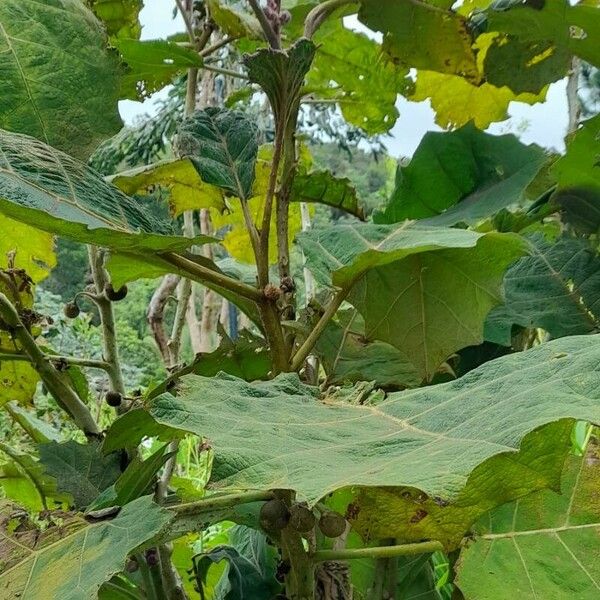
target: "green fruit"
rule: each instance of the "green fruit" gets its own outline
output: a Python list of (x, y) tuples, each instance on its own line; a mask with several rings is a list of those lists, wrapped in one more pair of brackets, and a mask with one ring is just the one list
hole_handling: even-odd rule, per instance
[(108, 405), (112, 407), (118, 407), (120, 406), (122, 401), (122, 397), (120, 393), (114, 391), (110, 391), (106, 394), (105, 398)]
[(105, 288), (104, 292), (106, 297), (111, 301), (116, 302), (122, 300), (127, 296), (128, 290), (127, 286), (123, 285), (122, 287), (115, 291), (112, 284), (108, 284)]
[(70, 302), (66, 304), (65, 305), (63, 310), (66, 317), (71, 319), (75, 318), (80, 315), (80, 310), (78, 306), (75, 302)]
[(300, 533), (306, 533), (313, 529), (316, 522), (316, 519), (313, 513), (305, 506), (299, 504), (295, 504), (290, 509), (290, 518), (289, 523), (291, 527)]
[(259, 518), (261, 526), (265, 531), (278, 531), (284, 529), (287, 525), (290, 519), (290, 513), (286, 505), (280, 499), (274, 499), (264, 503), (261, 508)]
[(333, 512), (327, 512), (322, 514), (319, 521), (319, 528), (325, 537), (336, 538), (343, 534), (346, 528), (346, 520), (341, 514), (331, 511)]

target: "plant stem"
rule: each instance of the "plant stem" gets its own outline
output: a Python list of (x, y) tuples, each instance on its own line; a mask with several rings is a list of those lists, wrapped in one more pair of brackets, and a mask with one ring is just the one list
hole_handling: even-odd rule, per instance
[(181, 255), (171, 252), (160, 255), (164, 260), (171, 265), (182, 271), (191, 278), (201, 283), (208, 282), (233, 292), (243, 297), (260, 303), (264, 298), (262, 292), (254, 287), (234, 279), (221, 273), (209, 269)]
[(49, 391), (56, 400), (71, 416), (80, 429), (88, 436), (96, 436), (101, 432), (88, 408), (68, 383), (64, 375), (55, 368), (38, 346), (35, 340), (21, 320), (15, 308), (5, 295), (0, 292), (0, 319), (10, 328), (11, 332), (19, 342), (30, 361)]
[(368, 558), (386, 558), (443, 551), (444, 548), (441, 542), (437, 541), (422, 542), (399, 545), (383, 546), (367, 548), (332, 550), (319, 550), (314, 553), (311, 558), (315, 562), (335, 560), (348, 560)]
[(191, 42), (195, 44), (196, 38), (192, 19), (190, 14), (184, 5), (182, 0), (175, 0), (178, 9), (182, 17), (189, 37)]
[(104, 267), (102, 251), (93, 246), (88, 246), (89, 260), (93, 279), (98, 297), (96, 301), (100, 315), (103, 334), (103, 359), (109, 366), (107, 372), (112, 390), (125, 396), (125, 387), (121, 370), (119, 356), (116, 333), (116, 328), (112, 303), (103, 293), (109, 281), (108, 276)]
[(278, 37), (272, 27), (260, 5), (260, 0), (247, 0), (259, 22), (267, 40), (270, 46), (275, 49), (280, 49), (281, 45)]
[(345, 299), (351, 286), (349, 285), (342, 289), (338, 290), (327, 306), (321, 317), (305, 340), (293, 356), (291, 362), (291, 370), (295, 371), (299, 370), (306, 359), (309, 355), (328, 323), (334, 315)]
[[(50, 355), (44, 354), (44, 359), (53, 364), (58, 364), (62, 363), (72, 365), (98, 369), (106, 371), (110, 370), (110, 365), (104, 361), (59, 355)], [(30, 358), (26, 354), (8, 353), (0, 350), (0, 361), (5, 360), (30, 362)]]
[(286, 596), (292, 600), (313, 600), (315, 584), (314, 577), (314, 564), (310, 557), (304, 548), (303, 540), (300, 534), (290, 527), (286, 527), (281, 533), (281, 537), (280, 542), (283, 559), (289, 561), (290, 567), (290, 571), (285, 577), (285, 584)]
[(202, 66), (203, 69), (210, 71), (228, 76), (245, 80), (248, 80), (248, 78), (245, 74), (232, 70), (224, 68), (217, 67), (209, 64), (204, 63)]
[(197, 501), (176, 505), (170, 508), (179, 516), (200, 514), (204, 512), (209, 512), (214, 510), (233, 507), (241, 504), (245, 504), (260, 501), (267, 501), (274, 497), (272, 492), (268, 491), (252, 491), (205, 498)]
[(208, 56), (213, 53), (236, 40), (239, 39), (239, 36), (227, 36), (222, 39), (211, 46), (206, 48), (199, 53), (203, 57)]
[(305, 20), (304, 38), (311, 39), (324, 21), (337, 9), (343, 6), (357, 4), (359, 0), (327, 0), (324, 2), (319, 4), (309, 12)]

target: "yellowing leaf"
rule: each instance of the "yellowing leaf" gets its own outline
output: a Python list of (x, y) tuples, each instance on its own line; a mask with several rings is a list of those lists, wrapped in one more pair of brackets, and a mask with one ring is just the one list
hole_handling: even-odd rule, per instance
[(176, 216), (188, 210), (196, 210), (204, 208), (214, 208), (221, 211), (225, 208), (224, 200), (222, 191), (217, 187), (204, 182), (189, 159), (182, 159), (173, 161), (164, 161), (118, 174), (111, 182), (128, 195), (142, 195), (151, 192), (155, 186), (165, 187), (169, 192), (169, 203), (172, 214)]
[(0, 214), (0, 230), (2, 234), (0, 238), (0, 268), (8, 268), (9, 255), (14, 256), (13, 264), (15, 268), (24, 269), (34, 282), (38, 282), (44, 279), (56, 264), (56, 256), (54, 252), (54, 237), (50, 234)]
[[(217, 211), (211, 211), (211, 217), (216, 230), (224, 228), (229, 228), (228, 232), (223, 236), (223, 245), (232, 257), (242, 262), (251, 264), (255, 262), (251, 242), (246, 228), (240, 199), (231, 199), (229, 210), (220, 215)], [(252, 190), (252, 195), (247, 201), (248, 207), (253, 220), (259, 228), (261, 224), (271, 170), (271, 162), (272, 146), (262, 146), (259, 151), (259, 156), (255, 168), (255, 178)], [(288, 238), (290, 244), (302, 227), (300, 207), (299, 203), (290, 203), (289, 215)], [(277, 260), (277, 239), (275, 209), (272, 213), (269, 241), (269, 262), (274, 264)]]
[(445, 128), (461, 126), (472, 120), (479, 129), (486, 129), (492, 122), (502, 121), (509, 117), (507, 111), (510, 102), (515, 101), (531, 104), (545, 100), (546, 88), (538, 95), (527, 93), (516, 95), (507, 87), (498, 88), (487, 83), (477, 86), (471, 84), (460, 76), (448, 75), (430, 71), (420, 71), (417, 75), (414, 94), (409, 98), (414, 101), (431, 100), (431, 104), (436, 112), (436, 123)]

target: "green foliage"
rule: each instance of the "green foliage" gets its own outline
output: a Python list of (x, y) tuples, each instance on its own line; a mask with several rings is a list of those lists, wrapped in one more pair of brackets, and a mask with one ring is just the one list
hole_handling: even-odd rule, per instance
[(480, 131), (471, 123), (456, 131), (440, 133), (430, 132), (425, 135), (408, 166), (397, 168), (396, 187), (383, 213), (375, 215), (375, 222), (390, 223), (410, 219), (429, 218), (427, 222), (438, 225), (452, 225), (458, 223), (475, 224), (505, 208), (522, 204), (525, 197), (526, 189), (547, 160), (544, 151), (536, 145), (524, 146), (514, 135), (494, 136)]
[(508, 269), (504, 280), (505, 302), (490, 313), (486, 322), (485, 336), (487, 340), (510, 346), (512, 325), (544, 328), (553, 338), (594, 332), (599, 326), (595, 315), (599, 292), (600, 260), (595, 249), (585, 240), (564, 236), (553, 242), (546, 241), (539, 233), (529, 239), (529, 253)]
[(175, 76), (189, 68), (197, 68), (202, 66), (202, 61), (197, 52), (191, 49), (179, 46), (174, 42), (162, 40), (150, 40), (140, 41), (133, 39), (119, 39), (114, 42), (125, 64), (124, 73), (121, 78), (121, 93), (123, 97), (134, 99), (144, 99), (169, 84)]
[(221, 188), (242, 200), (246, 200), (250, 197), (255, 175), (255, 165), (258, 149), (258, 133), (253, 123), (243, 113), (213, 108), (195, 113), (181, 124), (177, 136), (177, 150), (180, 157), (190, 158), (204, 182)]
[[(494, 511), (475, 526), (476, 539), (467, 545), (458, 566), (458, 584), (467, 600), (501, 598), (508, 588), (523, 597), (563, 598), (576, 597), (585, 600), (597, 597), (597, 582), (598, 572), (597, 553), (600, 530), (600, 507), (597, 496), (598, 482), (598, 445), (591, 442), (585, 457), (569, 457), (562, 477), (561, 494), (551, 491), (538, 492)], [(498, 569), (502, 570), (503, 576), (501, 585), (495, 575)]]
[[(191, 241), (168, 234), (173, 232), (171, 224), (151, 217), (137, 205), (135, 201), (104, 181), (97, 173), (77, 160), (30, 137), (0, 131), (0, 207), (5, 215), (53, 234), (58, 234), (82, 242), (138, 251), (162, 251), (187, 248)], [(201, 235), (198, 242), (203, 240)]]
[[(99, 587), (113, 575), (122, 570), (127, 556), (140, 546), (149, 542), (167, 524), (171, 517), (167, 511), (152, 503), (150, 497), (143, 497), (129, 504), (114, 519), (91, 523), (76, 515), (64, 513), (60, 524), (52, 523), (43, 531), (28, 520), (26, 515), (13, 517), (10, 505), (3, 505), (0, 524), (3, 541), (1, 560), (5, 567), (0, 577), (0, 585), (6, 598), (27, 597), (62, 597), (74, 600), (95, 600)], [(60, 569), (48, 570), (47, 565), (60, 564)]]
[(3, 92), (0, 101), (0, 128), (32, 135), (46, 143), (84, 159), (88, 157), (99, 142), (116, 133), (122, 124), (117, 110), (119, 79), (118, 65), (114, 56), (107, 51), (105, 35), (100, 24), (81, 2), (73, 0), (49, 0), (44, 2), (11, 0), (3, 0), (0, 10), (0, 69), (3, 74)]
[(85, 508), (103, 491), (117, 480), (120, 473), (120, 457), (115, 454), (103, 456), (98, 443), (90, 443), (83, 445), (73, 441), (63, 443), (51, 442), (39, 445), (40, 461), (44, 466), (45, 472), (56, 479), (58, 491), (68, 493), (73, 499), (73, 505), (77, 508)]

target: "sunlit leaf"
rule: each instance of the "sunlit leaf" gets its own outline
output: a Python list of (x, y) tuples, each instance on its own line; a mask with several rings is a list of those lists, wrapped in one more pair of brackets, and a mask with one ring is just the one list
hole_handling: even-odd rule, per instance
[(409, 219), (421, 219), (429, 217), (428, 223), (440, 225), (451, 225), (461, 222), (472, 224), (496, 213), (503, 208), (522, 203), (526, 189), (547, 159), (545, 152), (537, 145), (524, 145), (513, 135), (494, 136), (481, 131), (470, 123), (458, 130), (444, 133), (428, 132), (423, 138), (408, 166), (398, 166), (395, 190), (383, 213), (375, 216), (376, 222), (389, 223)]
[(439, 2), (410, 2), (403, 0), (388, 0), (383, 3), (377, 0), (362, 0), (358, 18), (369, 28), (384, 33), (383, 50), (388, 53), (394, 62), (408, 69), (414, 68), (461, 76), (478, 84), (481, 78), (476, 65), (476, 58), (472, 46), (473, 42), (467, 22), (464, 18)]
[(109, 36), (118, 38), (139, 39), (142, 28), (139, 19), (139, 14), (143, 6), (143, 0), (86, 0), (87, 3), (97, 16), (104, 24)]
[(224, 210), (225, 205), (222, 191), (217, 187), (203, 182), (197, 171), (189, 159), (165, 161), (119, 173), (109, 180), (128, 195), (146, 194), (152, 192), (158, 187), (163, 187), (168, 191), (170, 209), (172, 214), (176, 216), (188, 210), (198, 210), (204, 208), (214, 208), (220, 211)]

